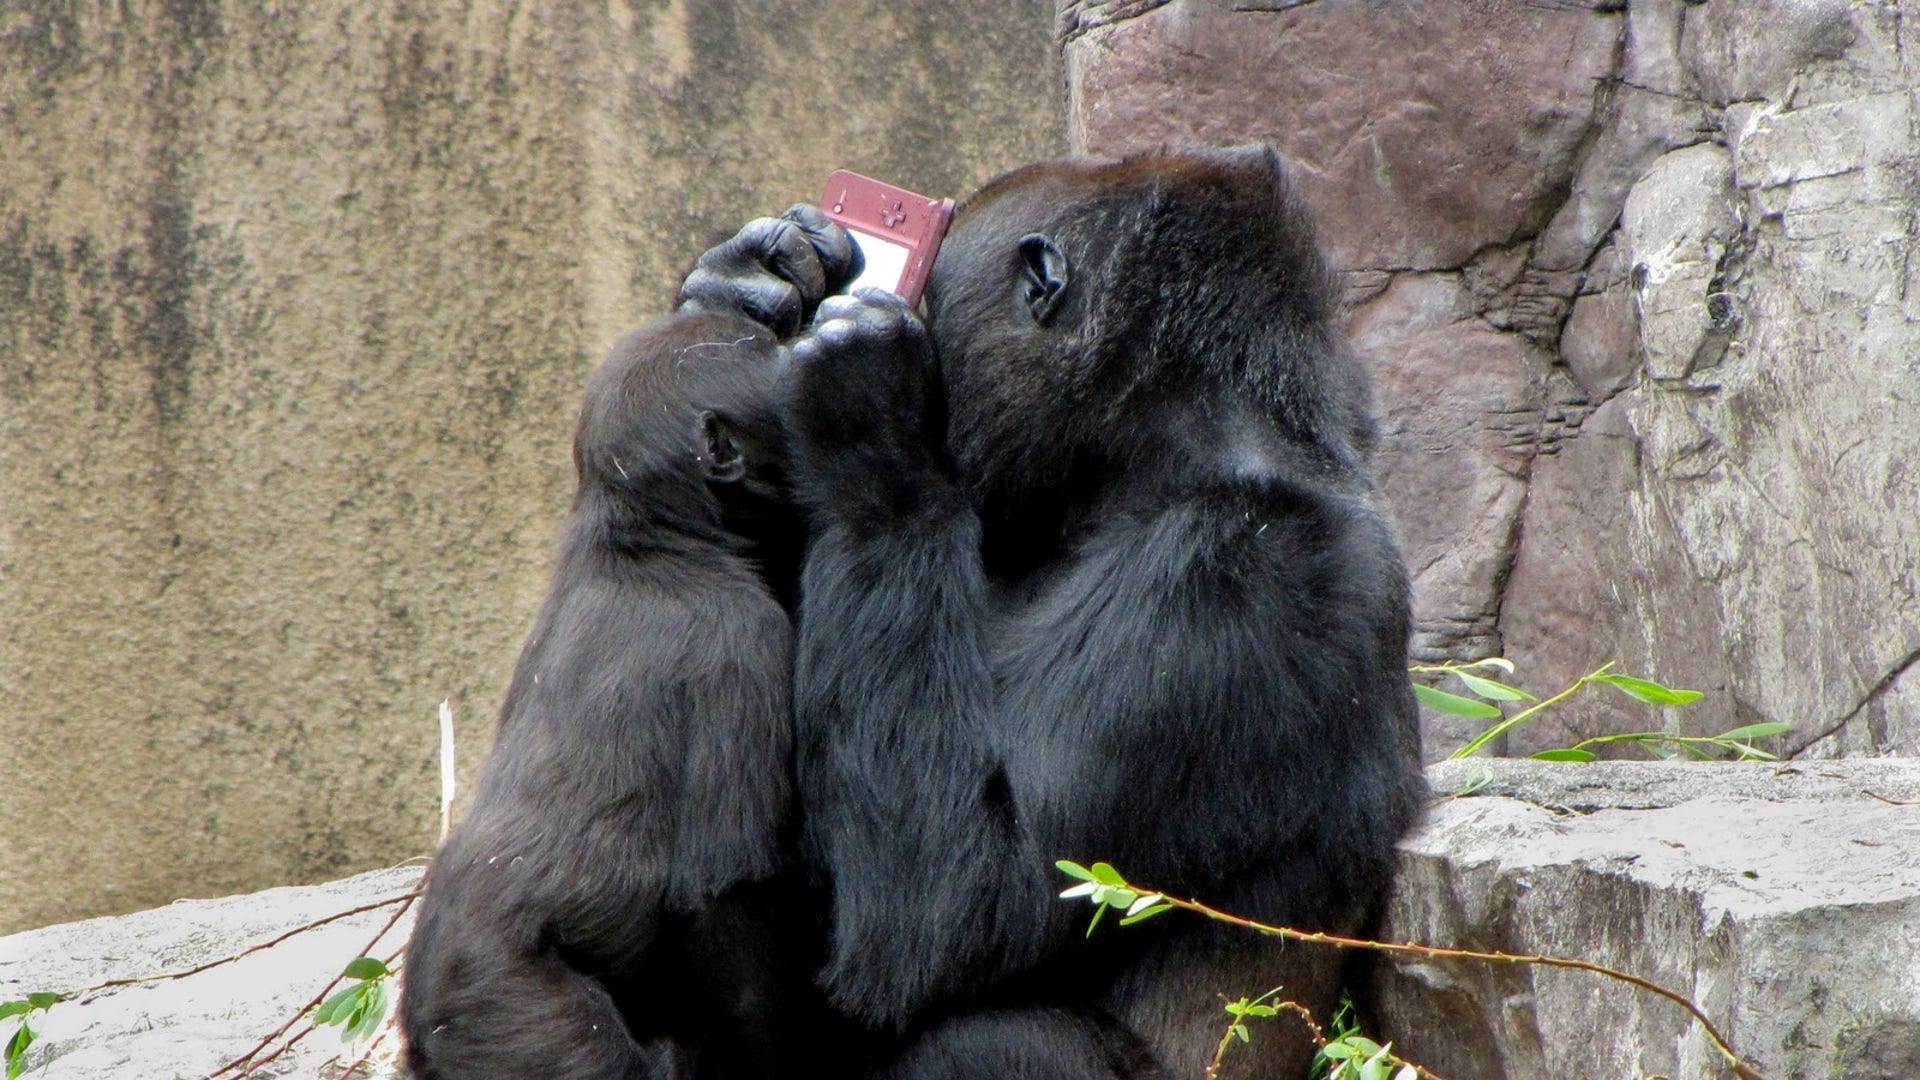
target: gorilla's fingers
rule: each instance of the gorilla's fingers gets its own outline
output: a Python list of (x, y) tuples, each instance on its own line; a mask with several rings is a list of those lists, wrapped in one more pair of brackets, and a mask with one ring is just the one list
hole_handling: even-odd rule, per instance
[(759, 218), (749, 223), (736, 237), (734, 242), (741, 245), (742, 253), (798, 288), (803, 301), (809, 309), (826, 294), (828, 275), (822, 264), (822, 256), (804, 229), (796, 222), (781, 218)]
[(816, 323), (810, 339), (825, 347), (836, 348), (843, 347), (854, 341), (859, 332), (863, 328), (857, 320), (850, 318), (834, 318), (829, 320)]
[(846, 232), (819, 207), (803, 203), (791, 207), (780, 216), (797, 224), (818, 254), (824, 272), (827, 292), (834, 292), (844, 286), (860, 269), (857, 249)]
[(797, 367), (805, 367), (818, 361), (823, 353), (824, 347), (817, 337), (810, 333), (794, 341), (790, 347), (791, 362)]
[(738, 312), (764, 324), (783, 337), (798, 330), (826, 290), (826, 276), (819, 253), (798, 223), (784, 219), (760, 218), (750, 222), (728, 241), (703, 253), (680, 291), (680, 305), (708, 312)]
[(736, 275), (722, 269), (698, 265), (681, 286), (678, 309), (711, 313), (739, 313), (764, 325), (783, 338), (795, 333), (804, 323), (805, 305), (799, 291), (790, 283), (765, 272), (749, 275)]
[(854, 319), (867, 304), (858, 296), (842, 294), (826, 298), (817, 310), (815, 318), (816, 324), (835, 319)]
[(858, 340), (880, 343), (889, 343), (916, 336), (918, 321), (900, 298), (881, 289), (861, 289), (857, 295), (829, 297), (816, 312), (815, 333), (830, 345), (839, 347)]

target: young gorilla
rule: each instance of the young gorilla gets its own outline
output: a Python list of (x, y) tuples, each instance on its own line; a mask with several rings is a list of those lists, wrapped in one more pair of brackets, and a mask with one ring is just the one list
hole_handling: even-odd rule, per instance
[[(782, 869), (792, 823), (790, 683), (792, 632), (787, 610), (804, 534), (787, 500), (783, 399), (789, 385), (785, 352), (764, 326), (691, 302), (679, 314), (623, 339), (590, 380), (573, 448), (580, 485), (548, 595), (517, 665), (473, 809), (435, 856), (408, 956), (401, 1012), (410, 1071), (422, 1080), (782, 1075), (807, 1024), (817, 936)], [(803, 278), (847, 267), (845, 241), (819, 218), (800, 226), (766, 219), (702, 265), (750, 260)], [(796, 273), (782, 254), (799, 239), (809, 267)], [(825, 290), (824, 278), (799, 298), (804, 312)]]
[[(933, 270), (926, 326), (898, 298), (872, 291), (823, 303), (810, 336), (796, 341), (795, 484), (813, 530), (802, 579), (796, 678), (796, 757), (809, 861), (831, 888), (832, 942), (823, 980), (839, 1008), (879, 1030), (905, 1031), (885, 1076), (1199, 1075), (1223, 1030), (1218, 996), (1284, 986), (1284, 996), (1329, 1017), (1342, 975), (1333, 950), (1265, 942), (1176, 914), (1086, 941), (1087, 906), (1059, 901), (1053, 859), (1109, 860), (1134, 880), (1274, 923), (1335, 932), (1364, 927), (1382, 902), (1397, 841), (1424, 798), (1407, 664), (1408, 578), (1365, 468), (1372, 439), (1367, 378), (1338, 340), (1332, 286), (1305, 215), (1269, 149), (1252, 149), (1038, 165), (996, 180), (962, 206)], [(1228, 1071), (1273, 1079), (1304, 1076), (1312, 1047), (1280, 1032)]]

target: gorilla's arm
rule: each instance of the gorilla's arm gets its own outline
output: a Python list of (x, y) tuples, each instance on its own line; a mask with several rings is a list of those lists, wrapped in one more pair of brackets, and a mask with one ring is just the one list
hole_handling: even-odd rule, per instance
[[(916, 319), (897, 300), (866, 293), (824, 304), (816, 334), (799, 342), (799, 483), (817, 530), (804, 570), (795, 692), (799, 772), (814, 850), (836, 887), (831, 987), (842, 1006), (870, 1019), (899, 1022), (942, 1000), (1027, 970), (1080, 938), (1087, 909), (1055, 900), (1054, 858), (1109, 861), (1142, 882), (1227, 903), (1258, 896), (1266, 919), (1328, 910), (1326, 860), (1338, 859), (1356, 896), (1371, 896), (1401, 826), (1365, 811), (1405, 778), (1385, 768), (1408, 749), (1360, 744), (1395, 739), (1393, 727), (1371, 722), (1382, 685), (1411, 696), (1395, 666), (1407, 629), (1392, 543), (1359, 493), (1274, 472), (1201, 483), (1149, 505), (1103, 508), (1047, 585), (1014, 601), (995, 594), (980, 560), (980, 523), (941, 458), (927, 393), (932, 357)], [(1284, 869), (1313, 864), (1296, 887)]]
[(870, 302), (836, 296), (823, 305), (817, 330), (794, 345), (801, 383), (794, 420), (796, 489), (812, 511), (813, 532), (802, 577), (799, 622), (817, 629), (796, 644), (795, 701), (796, 766), (810, 863), (825, 870), (833, 891), (832, 952), (823, 979), (843, 1009), (872, 1023), (903, 1023), (926, 1005), (980, 986), (1023, 914), (1005, 896), (1005, 876), (1028, 867), (1007, 800), (1005, 777), (990, 749), (993, 695), (986, 629), (991, 617), (974, 513), (946, 474), (928, 418), (938, 385), (924, 328), (897, 297), (863, 290)]

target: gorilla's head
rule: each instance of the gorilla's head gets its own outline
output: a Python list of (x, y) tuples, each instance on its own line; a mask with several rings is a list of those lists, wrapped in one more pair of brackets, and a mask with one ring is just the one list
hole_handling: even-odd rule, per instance
[(1115, 161), (1073, 159), (1022, 168), (991, 182), (960, 206), (933, 270), (926, 302), (949, 405), (949, 443), (964, 478), (983, 501), (1041, 499), (1088, 473), (1126, 470), (1138, 456), (1191, 451), (1236, 425), (1265, 428), (1263, 435), (1347, 461), (1358, 460), (1370, 440), (1367, 381), (1334, 331), (1336, 289), (1315, 245), (1312, 224), (1270, 147), (1256, 146), (1225, 150), (1164, 150)]
[(614, 521), (644, 520), (673, 531), (707, 536), (717, 530), (755, 541), (797, 528), (788, 490), (788, 444), (782, 416), (792, 386), (787, 355), (766, 328), (735, 316), (688, 315), (633, 332), (616, 345), (589, 381), (574, 440), (574, 456), (579, 482), (577, 500)]

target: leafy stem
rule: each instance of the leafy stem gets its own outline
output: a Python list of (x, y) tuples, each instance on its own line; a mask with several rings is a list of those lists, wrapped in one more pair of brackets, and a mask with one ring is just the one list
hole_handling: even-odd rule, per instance
[[(1132, 883), (1107, 863), (1096, 863), (1090, 868), (1063, 859), (1055, 864), (1062, 872), (1083, 882), (1061, 893), (1063, 897), (1087, 897), (1103, 907), (1131, 907), (1145, 901), (1136, 914), (1123, 921), (1124, 926), (1178, 908), (1270, 937), (1398, 955), (1559, 968), (1585, 971), (1623, 982), (1671, 1001), (1689, 1013), (1740, 1080), (1763, 1080), (1761, 1074), (1737, 1055), (1730, 1042), (1690, 999), (1644, 978), (1584, 960), (1562, 957), (1461, 949), (1410, 943), (1384, 942), (1266, 924), (1228, 913), (1191, 899), (1184, 899)], [(1082, 888), (1091, 881), (1106, 890)]]
[(1534, 704), (1491, 726), (1452, 754), (1450, 758), (1457, 759), (1471, 756), (1491, 741), (1505, 734), (1547, 708), (1570, 697), (1588, 685), (1610, 672), (1614, 664), (1610, 662), (1595, 671), (1584, 676), (1554, 696)]

